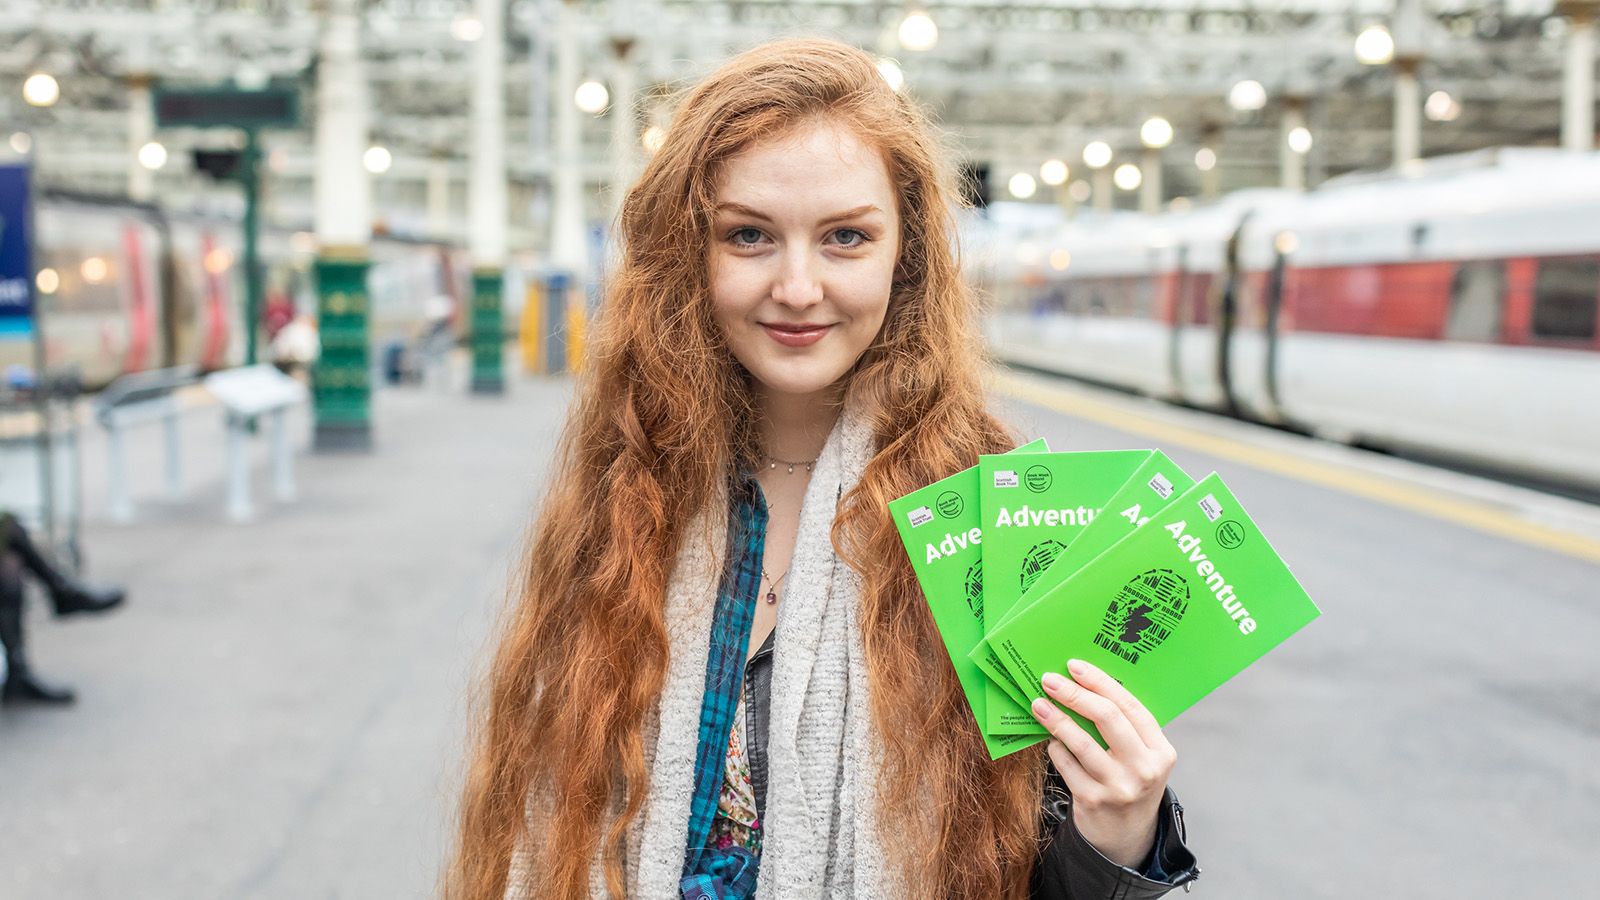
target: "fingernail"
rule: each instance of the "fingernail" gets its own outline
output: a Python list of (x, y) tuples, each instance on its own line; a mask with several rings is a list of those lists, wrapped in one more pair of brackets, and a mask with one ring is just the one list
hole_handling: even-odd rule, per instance
[(1068, 670), (1075, 676), (1083, 674), (1086, 670), (1086, 664), (1081, 660), (1073, 659), (1068, 661)]
[(1062, 689), (1066, 686), (1066, 681), (1064, 677), (1059, 674), (1051, 672), (1044, 674), (1041, 680), (1044, 688), (1048, 691), (1058, 691)]
[(1047, 721), (1051, 718), (1054, 712), (1052, 705), (1045, 698), (1038, 698), (1033, 701), (1031, 708), (1032, 713), (1042, 722)]

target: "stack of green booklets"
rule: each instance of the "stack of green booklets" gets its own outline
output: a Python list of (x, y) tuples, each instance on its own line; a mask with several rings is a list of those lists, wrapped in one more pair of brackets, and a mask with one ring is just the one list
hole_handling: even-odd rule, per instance
[[(1069, 659), (1086, 659), (1120, 680), (1163, 725), (1319, 615), (1319, 611), (1231, 492), (1215, 473), (1196, 481), (1158, 450), (1050, 452), (1041, 440), (1007, 454), (981, 456), (978, 465), (890, 503), (890, 510), (993, 759), (1048, 739), (1029, 709), (1045, 672), (1066, 673)], [(1099, 741), (1093, 723), (1071, 713)]]

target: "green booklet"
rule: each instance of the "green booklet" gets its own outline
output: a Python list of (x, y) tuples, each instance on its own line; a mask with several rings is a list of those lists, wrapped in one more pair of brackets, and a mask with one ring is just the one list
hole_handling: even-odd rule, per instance
[[(1044, 735), (991, 734), (984, 726), (985, 678), (968, 654), (983, 638), (983, 555), (977, 468), (972, 467), (889, 503), (889, 507), (961, 685), (967, 697), (992, 758), (998, 758), (1044, 740)], [(1015, 453), (1047, 450), (1043, 439), (1019, 448)]]
[[(1151, 456), (1151, 450), (1041, 453), (981, 456), (979, 464), (979, 499), (986, 542), (983, 617), (986, 633), (1001, 622), (1028, 588), (1091, 521), (1100, 515), (1105, 504)], [(1047, 733), (1024, 704), (1011, 695), (1028, 696), (1017, 684), (1010, 693), (992, 682), (986, 688), (984, 714), (988, 733), (1041, 734)], [(989, 669), (1004, 673), (1006, 667), (996, 658)]]
[[(986, 640), (1031, 700), (1043, 696), (1039, 680), (1045, 672), (1066, 673), (1069, 659), (1090, 661), (1121, 681), (1162, 726), (1321, 614), (1222, 480), (1213, 472), (1133, 532), (989, 634)], [(1092, 724), (1073, 713), (1074, 718), (1104, 745)]]
[[(1160, 451), (1156, 449), (1104, 506), (1105, 514), (1094, 517), (1090, 522), (1022, 596), (1007, 615), (987, 630), (993, 631), (1130, 533), (1195, 484), (1194, 480)], [(983, 645), (975, 649), (972, 658), (992, 680), (1019, 703), (1025, 705), (1030, 702), (991, 653)]]

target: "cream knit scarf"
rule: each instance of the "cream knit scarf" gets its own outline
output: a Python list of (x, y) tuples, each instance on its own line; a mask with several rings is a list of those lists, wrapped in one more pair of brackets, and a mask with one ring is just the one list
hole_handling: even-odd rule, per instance
[[(871, 721), (866, 668), (858, 619), (860, 576), (833, 553), (830, 531), (839, 500), (849, 492), (874, 454), (873, 439), (867, 423), (847, 408), (827, 440), (805, 495), (787, 591), (776, 624), (768, 748), (769, 771), (757, 900), (872, 900), (901, 897), (873, 819), (881, 746)], [(645, 735), (646, 764), (651, 773), (649, 797), (640, 816), (630, 825), (625, 865), (628, 900), (681, 900), (678, 888), (684, 858), (711, 622), (726, 549), (728, 503), (720, 496), (690, 528), (669, 583), (666, 600), (672, 654), (658, 709)], [(507, 900), (530, 900), (530, 854), (524, 845), (513, 860)], [(593, 866), (593, 899), (608, 900), (599, 859)], [(540, 834), (537, 799), (530, 797), (530, 832)]]

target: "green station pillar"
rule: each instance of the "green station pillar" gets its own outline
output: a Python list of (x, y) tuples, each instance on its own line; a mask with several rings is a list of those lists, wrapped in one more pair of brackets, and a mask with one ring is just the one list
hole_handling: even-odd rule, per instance
[(505, 337), (504, 332), (502, 300), (503, 290), (503, 272), (500, 268), (480, 267), (474, 270), (470, 329), (472, 358), (471, 392), (477, 394), (503, 395), (505, 388), (502, 354)]
[(368, 335), (369, 297), (366, 285), (367, 260), (363, 255), (320, 255), (315, 264), (317, 282), (321, 353), (312, 374), (315, 421), (313, 444), (314, 450), (366, 452), (372, 448), (370, 417), (370, 368)]

